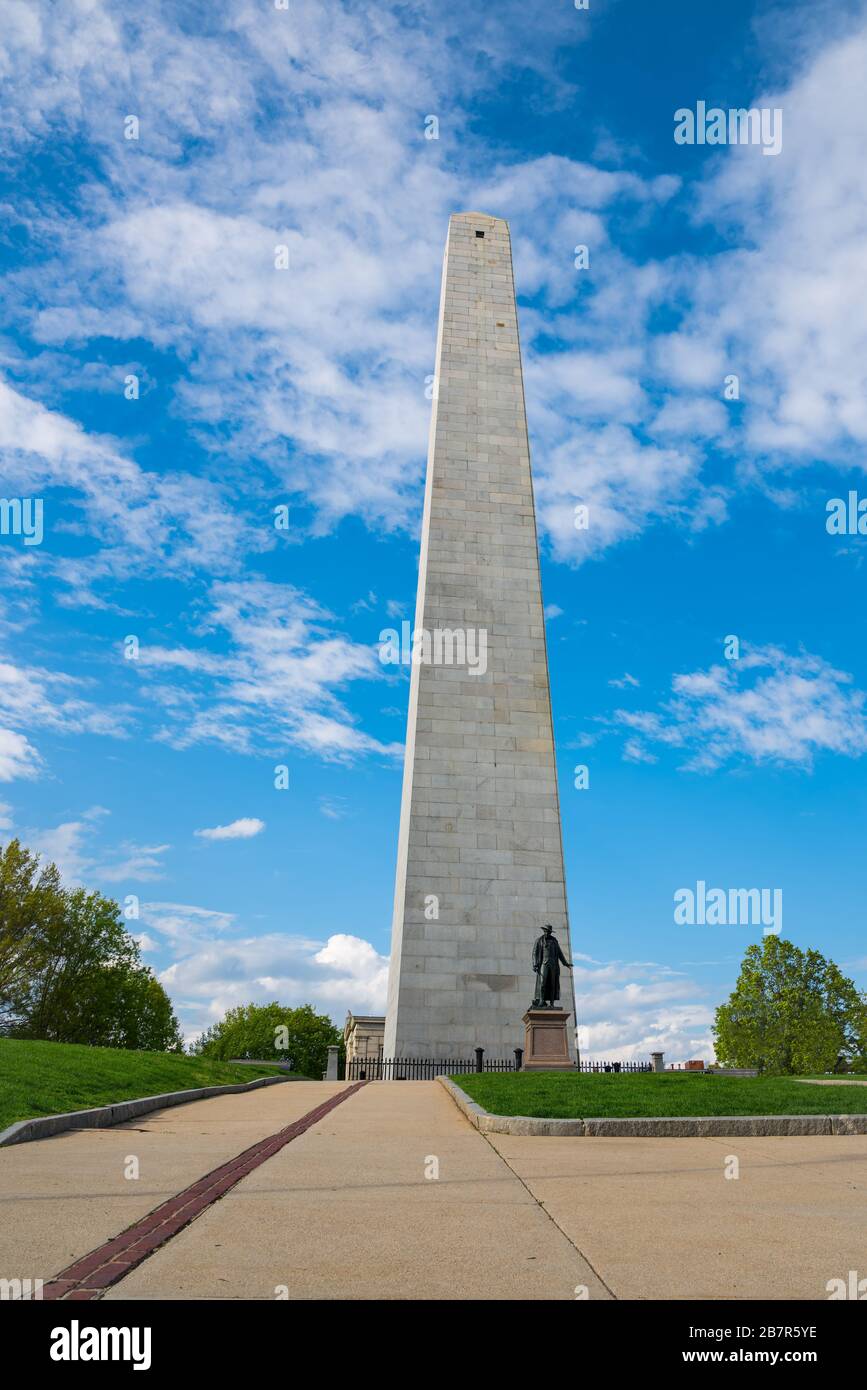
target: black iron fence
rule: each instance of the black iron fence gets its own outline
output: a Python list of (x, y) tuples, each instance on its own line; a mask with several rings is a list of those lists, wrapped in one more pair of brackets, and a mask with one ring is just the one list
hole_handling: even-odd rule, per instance
[(448, 1075), (480, 1071), (491, 1072), (512, 1072), (516, 1070), (515, 1060), (483, 1060), (481, 1068), (474, 1059), (461, 1059), (441, 1060), (422, 1058), (390, 1059), (355, 1057), (346, 1064), (346, 1081), (367, 1080), (430, 1080), (442, 1074)]
[[(523, 1049), (516, 1049), (514, 1059), (486, 1059), (482, 1049), (477, 1049), (473, 1059), (384, 1058), (354, 1057), (346, 1065), (346, 1081), (400, 1080), (431, 1080), (440, 1075), (487, 1072), (509, 1073), (522, 1070)], [(581, 1072), (620, 1073), (648, 1073), (654, 1069), (649, 1062), (580, 1062), (577, 1067)]]
[(584, 1061), (578, 1064), (578, 1068), (581, 1072), (594, 1073), (649, 1073), (654, 1069), (651, 1063), (633, 1062)]

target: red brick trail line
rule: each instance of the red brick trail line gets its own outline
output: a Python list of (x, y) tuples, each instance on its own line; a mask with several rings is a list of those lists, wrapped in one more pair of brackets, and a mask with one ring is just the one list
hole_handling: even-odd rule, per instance
[(172, 1197), (120, 1234), (59, 1272), (42, 1290), (42, 1300), (94, 1301), (178, 1233), (248, 1174), (350, 1097), (367, 1083), (359, 1082), (327, 1100), (285, 1128), (263, 1139)]

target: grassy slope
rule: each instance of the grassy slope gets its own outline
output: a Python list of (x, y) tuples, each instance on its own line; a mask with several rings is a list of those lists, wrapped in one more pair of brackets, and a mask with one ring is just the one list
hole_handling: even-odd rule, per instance
[(277, 1074), (276, 1068), (237, 1065), (175, 1054), (130, 1051), (46, 1042), (0, 1039), (0, 1130), (20, 1120), (194, 1087), (250, 1081), (259, 1076)]
[(867, 1113), (867, 1086), (814, 1086), (786, 1077), (730, 1078), (678, 1073), (637, 1075), (524, 1073), (512, 1074), (485, 1073), (454, 1076), (454, 1080), (473, 1100), (492, 1113), (538, 1117), (580, 1118), (666, 1116), (710, 1116), (719, 1115)]

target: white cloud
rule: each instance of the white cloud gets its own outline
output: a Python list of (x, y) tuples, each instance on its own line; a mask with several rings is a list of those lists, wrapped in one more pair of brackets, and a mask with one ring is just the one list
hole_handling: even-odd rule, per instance
[(137, 934), (133, 933), (133, 938), (137, 943), (140, 949), (144, 953), (152, 953), (160, 949), (160, 943), (145, 932), (142, 932)]
[(867, 34), (862, 13), (843, 38), (814, 34), (815, 43), (786, 91), (760, 93), (755, 104), (784, 107), (784, 149), (780, 158), (755, 160), (749, 148), (730, 147), (701, 190), (698, 216), (738, 245), (694, 267), (690, 312), (673, 342), (672, 369), (708, 386), (725, 371), (739, 374), (746, 421), (744, 446), (768, 469), (811, 462), (818, 457), (863, 470), (867, 423), (867, 311), (864, 295), (853, 292), (867, 273), (867, 193), (852, 171), (860, 167), (867, 131), (867, 108), (852, 98), (867, 63)]
[[(867, 419), (867, 313), (852, 287), (864, 281), (867, 238), (867, 194), (851, 182), (867, 133), (867, 112), (851, 98), (867, 60), (867, 30), (862, 13), (857, 23), (813, 27), (813, 44), (801, 46), (799, 70), (786, 91), (759, 93), (754, 103), (785, 108), (785, 153), (776, 161), (753, 157), (756, 151), (734, 146), (708, 157), (708, 175), (696, 194), (688, 190), (696, 221), (711, 226), (725, 248), (700, 258), (681, 254), (637, 267), (612, 244), (603, 203), (597, 225), (575, 239), (592, 243), (591, 274), (572, 274), (562, 220), (576, 214), (560, 191), (563, 180), (587, 201), (594, 182), (563, 163), (557, 165), (556, 198), (537, 193), (532, 249), (519, 236), (516, 275), (519, 286), (544, 293), (545, 309), (523, 314), (529, 418), (537, 440), (535, 458), (540, 521), (558, 559), (577, 562), (662, 522), (697, 530), (726, 522), (728, 500), (735, 489), (761, 484), (769, 503), (802, 506), (799, 496), (776, 482), (778, 474), (816, 461), (863, 472)], [(681, 320), (671, 332), (653, 333), (651, 311), (658, 308)], [(572, 513), (576, 501), (590, 506), (590, 527), (576, 533)], [(723, 400), (724, 377), (739, 376), (740, 401)], [(704, 476), (706, 445), (716, 448), (714, 485)], [(525, 197), (534, 202), (532, 170), (514, 171), (528, 186)], [(652, 199), (655, 189), (647, 183), (633, 196)], [(512, 185), (508, 191), (522, 207), (522, 194)], [(547, 350), (534, 356), (536, 334)]]
[(722, 440), (729, 429), (730, 423), (725, 407), (721, 401), (704, 397), (685, 396), (669, 397), (648, 427), (649, 434), (654, 438), (677, 437), (695, 440), (713, 439)]
[[(163, 11), (142, 20), (133, 39), (105, 6), (93, 3), (77, 12), (74, 43), (65, 20), (13, 26), (7, 37), (9, 96), (36, 123), (75, 109), (111, 179), (93, 188), (91, 221), (39, 228), (64, 254), (13, 282), (37, 340), (59, 348), (94, 337), (145, 338), (180, 355), (184, 366), (175, 401), (203, 444), (218, 454), (222, 476), (247, 484), (251, 458), (270, 471), (281, 495), (301, 494), (313, 505), (318, 532), (354, 512), (379, 531), (416, 524), (429, 408), (423, 389), (432, 364), (440, 257), (449, 212), (476, 205), (512, 216), (519, 284), (555, 310), (575, 300), (572, 245), (587, 238), (599, 255), (590, 315), (562, 316), (554, 326), (565, 344), (537, 366), (532, 315), (527, 343), (531, 416), (543, 441), (536, 472), (544, 477), (549, 448), (585, 452), (572, 427), (587, 418), (634, 425), (650, 408), (641, 385), (644, 318), (668, 278), (656, 266), (633, 267), (611, 244), (606, 218), (631, 206), (644, 214), (673, 197), (679, 182), (670, 176), (651, 178), (550, 155), (498, 167), (469, 139), (462, 159), (445, 153), (485, 88), (519, 65), (542, 77), (549, 100), (569, 99), (554, 59), (561, 39), (578, 37), (567, 13), (540, 14), (517, 48), (507, 14), (524, 17), (521, 7), (502, 4), (497, 13), (439, 14), (433, 26), (421, 7), (378, 7), (375, 23), (348, 5), (329, 6), (326, 33), (320, 7), (297, 0), (291, 20), (239, 1), (225, 8), (205, 37), (179, 29)], [(166, 517), (160, 480), (147, 480), (154, 494), (141, 501), (142, 522), (166, 527), (166, 552), (183, 560), (189, 507)], [(116, 71), (127, 71), (145, 113), (139, 144), (124, 141)], [(228, 546), (216, 516), (211, 525), (213, 565), (230, 563), (245, 537)], [(443, 113), (444, 143), (424, 140), (420, 104)], [(181, 140), (210, 140), (186, 166), (177, 158)], [(598, 549), (626, 533), (612, 522), (593, 533)], [(260, 104), (272, 89), (291, 96), (285, 112), (271, 102), (263, 122)], [(64, 572), (80, 588), (101, 576), (78, 565)], [(274, 246), (289, 246), (290, 271), (274, 270)], [(487, 57), (481, 68), (470, 56), (475, 31)], [(653, 502), (633, 518), (636, 530), (656, 513)], [(214, 489), (195, 503), (220, 512)], [(631, 451), (640, 456), (644, 445), (630, 433)], [(660, 454), (648, 449), (649, 470)]]
[(141, 846), (125, 840), (114, 853), (115, 858), (98, 858), (87, 871), (110, 883), (124, 883), (130, 880), (142, 882), (155, 880), (164, 876), (164, 865), (161, 858), (172, 847), (168, 844)]
[(261, 833), (265, 828), (265, 822), (256, 818), (240, 818), (228, 824), (204, 829), (199, 829), (194, 832), (197, 837), (213, 841), (221, 841), (235, 839), (249, 839)]
[[(689, 518), (701, 495), (699, 478), (700, 457), (691, 450), (642, 445), (625, 424), (613, 424), (594, 429), (559, 417), (558, 439), (544, 455), (543, 472), (536, 485), (537, 513), (550, 538), (557, 560), (584, 559), (624, 540), (637, 537), (652, 520), (675, 522)], [(576, 528), (576, 508), (580, 504), (589, 508), (586, 528)]]
[(35, 827), (22, 830), (21, 837), (28, 847), (56, 864), (67, 886), (85, 885), (91, 890), (99, 880), (108, 884), (151, 881), (161, 878), (165, 871), (163, 857), (172, 846), (165, 844), (144, 846), (131, 841), (122, 841), (119, 845), (100, 848), (94, 845), (98, 822), (109, 813), (100, 807), (93, 807), (74, 820), (65, 821), (54, 827), (43, 828)]
[(0, 715), (14, 724), (46, 727), (61, 733), (87, 732), (118, 737), (125, 737), (128, 711), (116, 706), (102, 706), (83, 700), (72, 692), (88, 687), (89, 683), (60, 672), (17, 666), (8, 661), (0, 660)]
[(637, 738), (629, 738), (624, 741), (623, 752), (623, 757), (626, 762), (654, 764), (658, 762), (657, 756), (649, 751)]
[[(146, 472), (122, 453), (115, 440), (86, 433), (77, 422), (29, 397), (0, 379), (0, 438), (7, 489), (25, 495), (40, 495), (52, 488), (71, 489), (78, 497), (77, 508), (86, 532), (99, 542), (98, 552), (83, 559), (50, 554), (39, 559), (58, 580), (70, 587), (75, 604), (103, 604), (92, 588), (105, 580), (121, 580), (155, 573), (185, 575), (197, 568), (219, 572), (233, 569), (244, 552), (266, 550), (272, 543), (273, 529), (248, 520), (246, 512), (229, 503), (224, 490), (202, 477), (178, 470), (164, 475)], [(59, 508), (59, 532), (76, 530), (76, 506)], [(49, 507), (45, 525), (50, 532), (53, 523)]]
[(344, 934), (333, 935), (325, 942), (281, 934), (199, 941), (159, 975), (180, 1016), (185, 1036), (192, 1036), (222, 1017), (228, 1009), (242, 1003), (266, 1003), (274, 1000), (295, 1007), (308, 1002), (341, 1023), (346, 1012), (384, 1013), (389, 962), (366, 941)]
[[(384, 678), (374, 644), (379, 628), (373, 623), (369, 647), (327, 630), (333, 616), (307, 596), (290, 587), (253, 579), (213, 584), (201, 631), (229, 644), (228, 652), (219, 653), (208, 648), (192, 650), (143, 645), (137, 670), (151, 694), (163, 705), (168, 722), (158, 736), (178, 748), (211, 741), (241, 752), (269, 750), (275, 754), (288, 744), (331, 760), (348, 761), (371, 754), (394, 758), (403, 753), (401, 744), (383, 744), (361, 731), (336, 692), (352, 680)], [(153, 671), (170, 673), (177, 668), (185, 673), (185, 699), (178, 704), (166, 696), (163, 684), (150, 683)]]
[(666, 1065), (692, 1059), (714, 1060), (714, 1050), (711, 1029), (715, 1010), (706, 1000), (706, 988), (663, 965), (651, 962), (588, 962), (586, 957), (576, 957), (575, 981), (579, 1047), (583, 1060), (649, 1062), (651, 1051), (664, 1051)]
[(330, 968), (353, 983), (362, 985), (369, 998), (379, 1000), (383, 1009), (387, 985), (388, 963), (385, 957), (381, 956), (369, 942), (348, 934), (331, 935), (324, 947), (316, 953), (314, 959), (318, 965)]
[[(182, 570), (194, 562), (226, 573), (246, 549), (267, 548), (274, 536), (239, 515), (252, 459), (279, 494), (310, 500), (319, 532), (353, 512), (380, 532), (417, 521), (440, 255), (448, 211), (474, 205), (512, 217), (518, 287), (540, 306), (521, 313), (541, 522), (559, 559), (577, 562), (661, 522), (695, 528), (725, 521), (727, 488), (703, 482), (703, 444), (713, 441), (733, 460), (744, 443), (753, 462), (742, 478), (817, 457), (859, 468), (867, 427), (867, 322), (850, 290), (862, 277), (867, 201), (850, 179), (867, 131), (867, 115), (849, 96), (867, 54), (864, 28), (827, 25), (785, 92), (756, 97), (786, 108), (785, 150), (775, 161), (732, 145), (713, 158), (693, 210), (730, 243), (702, 260), (684, 254), (636, 263), (616, 244), (618, 227), (643, 225), (681, 194), (680, 182), (549, 155), (498, 165), (467, 133), (472, 105), (517, 64), (538, 75), (550, 102), (571, 99), (555, 70), (558, 45), (579, 37), (565, 10), (510, 27), (521, 7), (429, 17), (421, 6), (377, 7), (375, 18), (347, 5), (293, 2), (292, 17), (242, 0), (224, 6), (205, 35), (180, 27), (165, 8), (141, 17), (134, 35), (105, 2), (73, 0), (63, 9), (15, 4), (0, 45), (12, 139), (30, 141), (73, 112), (107, 178), (89, 186), (89, 218), (73, 224), (48, 211), (31, 230), (60, 251), (8, 281), (21, 317), (44, 344), (142, 336), (182, 358), (174, 407), (219, 460), (221, 483), (143, 474), (111, 441), (94, 439), (37, 404), (3, 403), (10, 449), (49, 456), (58, 481), (82, 488), (90, 524), (119, 539), (93, 566), (70, 560), (56, 572), (86, 594), (109, 573), (133, 572), (142, 551)], [(120, 138), (130, 89), (143, 105), (140, 143)], [(732, 370), (741, 376), (743, 411), (722, 402), (722, 376)], [(421, 108), (443, 112), (443, 142), (423, 140)], [(573, 246), (592, 245), (591, 274), (574, 269)], [(592, 507), (588, 532), (573, 528), (574, 502)], [(276, 243), (290, 246), (291, 269), (274, 271)], [(681, 322), (658, 335), (654, 316), (661, 308)], [(189, 138), (198, 142), (195, 160), (177, 158)], [(487, 59), (480, 67), (468, 36), (477, 35)]]
[(25, 736), (7, 728), (0, 727), (0, 782), (7, 782), (18, 778), (33, 779), (39, 776), (41, 767), (41, 760), (38, 753)]
[(231, 931), (235, 923), (234, 914), (187, 904), (156, 901), (140, 904), (140, 919), (176, 951), (185, 953), (195, 948), (196, 944), (203, 940), (211, 940)]
[(773, 763), (810, 770), (817, 755), (828, 752), (859, 758), (867, 749), (866, 694), (854, 687), (851, 675), (804, 651), (794, 656), (774, 646), (743, 648), (740, 659), (713, 666), (704, 671), (677, 675), (672, 679), (672, 697), (653, 711), (615, 711), (615, 722), (630, 732), (624, 755), (631, 761), (653, 761), (647, 744), (664, 744), (687, 753), (684, 770), (706, 772), (734, 762)]

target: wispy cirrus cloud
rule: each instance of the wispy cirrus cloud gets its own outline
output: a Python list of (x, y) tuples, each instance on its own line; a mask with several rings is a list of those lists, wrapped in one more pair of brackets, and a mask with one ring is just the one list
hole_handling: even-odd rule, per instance
[[(212, 742), (240, 751), (277, 751), (286, 744), (332, 759), (346, 761), (363, 755), (400, 756), (402, 744), (384, 744), (362, 731), (336, 691), (357, 680), (382, 679), (382, 670), (375, 647), (354, 642), (344, 635), (329, 630), (334, 617), (310, 597), (293, 588), (260, 580), (222, 581), (212, 586), (200, 623), (201, 634), (217, 639), (220, 651), (203, 646), (182, 649), (143, 645), (137, 668), (151, 694), (160, 703), (169, 719), (157, 737), (177, 748)], [(173, 686), (160, 683), (175, 671), (183, 672), (186, 698), (177, 705), (172, 698)], [(155, 671), (161, 679), (151, 684)]]
[[(183, 367), (174, 404), (203, 448), (219, 458), (222, 476), (248, 484), (250, 458), (277, 489), (312, 506), (312, 531), (324, 532), (352, 513), (377, 530), (415, 527), (418, 519), (440, 256), (449, 212), (480, 205), (512, 217), (520, 287), (546, 305), (545, 372), (536, 369), (541, 318), (528, 313), (528, 389), (542, 448), (536, 463), (552, 499), (539, 513), (569, 555), (581, 542), (557, 514), (576, 493), (593, 491), (596, 550), (675, 507), (671, 495), (697, 491), (700, 458), (647, 444), (634, 430), (650, 409), (641, 379), (647, 315), (660, 303), (668, 278), (662, 267), (636, 267), (614, 243), (607, 218), (635, 207), (648, 215), (674, 197), (679, 182), (550, 155), (509, 163), (493, 159), (468, 131), (472, 102), (515, 66), (537, 74), (554, 102), (567, 92), (557, 70), (556, 46), (588, 37), (567, 13), (541, 15), (518, 49), (509, 42), (508, 3), (496, 17), (440, 14), (432, 26), (423, 6), (381, 7), (375, 22), (348, 3), (331, 8), (326, 33), (318, 6), (299, 0), (291, 17), (240, 1), (224, 9), (205, 35), (180, 30), (168, 8), (157, 6), (133, 33), (107, 4), (80, 7), (75, 59), (61, 45), (66, 20), (20, 17), (6, 36), (8, 75), (25, 111), (35, 91), (54, 122), (74, 109), (96, 168), (85, 219), (49, 211), (27, 231), (47, 247), (37, 272), (22, 269), (6, 283), (38, 347), (61, 354), (95, 339), (142, 339), (179, 355)], [(589, 309), (575, 315), (571, 246), (586, 238), (600, 255)], [(139, 141), (122, 139), (125, 114), (115, 78), (118, 67), (129, 73), (142, 110)], [(603, 489), (601, 475), (627, 443), (620, 481), (632, 479), (634, 496), (618, 512), (616, 487)], [(163, 551), (181, 562), (188, 509), (178, 502)], [(212, 557), (224, 566), (252, 537), (236, 534), (227, 546), (215, 517)], [(167, 520), (160, 493), (169, 480), (153, 480), (140, 522)], [(419, 94), (429, 111), (443, 110), (441, 140), (425, 141)], [(589, 415), (621, 430), (595, 441), (578, 428)], [(196, 505), (219, 511), (219, 490), (200, 481)], [(291, 115), (265, 103), (275, 85), (291, 92)], [(469, 59), (468, 26), (485, 46), (484, 67)], [(64, 372), (41, 373), (37, 390), (56, 395)], [(274, 269), (277, 243), (289, 249), (289, 271)], [(193, 139), (197, 158), (185, 165), (177, 155)], [(589, 461), (575, 477), (571, 471), (579, 454)], [(84, 586), (81, 566), (65, 574)]]
[[(49, 511), (47, 526), (53, 543), (50, 552), (30, 558), (68, 590), (76, 606), (105, 604), (99, 589), (135, 578), (232, 571), (242, 555), (264, 550), (273, 544), (274, 533), (264, 503), (259, 519), (230, 501), (223, 487), (183, 470), (162, 474), (144, 470), (124, 453), (116, 439), (90, 433), (61, 411), (51, 409), (0, 379), (0, 443), (6, 488), (21, 495), (40, 495), (52, 489), (69, 490), (73, 503)], [(58, 544), (65, 534), (89, 536), (93, 553), (86, 556), (64, 555)]]
[[(320, 7), (297, 0), (291, 15), (237, 0), (197, 34), (179, 26), (170, 6), (157, 5), (133, 27), (107, 3), (14, 6), (0, 52), (9, 85), (12, 146), (66, 120), (87, 145), (93, 166), (86, 217), (48, 207), (27, 229), (49, 251), (37, 267), (8, 276), (6, 290), (38, 345), (64, 351), (93, 339), (144, 339), (182, 359), (173, 402), (204, 449), (220, 459), (224, 485), (248, 482), (251, 457), (271, 485), (312, 505), (314, 532), (354, 513), (379, 530), (417, 523), (439, 257), (448, 212), (480, 205), (512, 217), (518, 286), (532, 302), (523, 312), (528, 400), (535, 438), (540, 520), (559, 559), (577, 562), (660, 524), (696, 529), (725, 522), (731, 486), (802, 462), (811, 451), (849, 466), (866, 434), (864, 367), (867, 320), (850, 304), (867, 210), (848, 173), (863, 120), (847, 97), (867, 43), (854, 18), (772, 98), (786, 107), (786, 158), (768, 162), (737, 146), (720, 151), (696, 189), (669, 173), (652, 176), (550, 154), (504, 162), (468, 135), (469, 105), (515, 63), (540, 77), (552, 99), (564, 92), (555, 57), (559, 43), (587, 37), (564, 10), (511, 44), (507, 16), (441, 15), (433, 26), (422, 6), (379, 7), (375, 20), (349, 4), (330, 6), (326, 27)], [(86, 450), (101, 467), (102, 521), (121, 526), (108, 476), (113, 469), (136, 504), (122, 526), (159, 549), (164, 564), (224, 567), (269, 538), (230, 519), (221, 487), (204, 479), (143, 478), (109, 445), (40, 418), (47, 454), (68, 464)], [(674, 206), (701, 225), (723, 223), (729, 244), (704, 258), (634, 259), (622, 231)], [(13, 450), (34, 430), (31, 405), (8, 411)], [(130, 88), (141, 104), (139, 141), (122, 139)], [(731, 370), (742, 377), (742, 412), (722, 402), (723, 376)], [(441, 140), (425, 141), (419, 101), (442, 114)], [(727, 463), (728, 482), (704, 477), (708, 442)], [(468, 25), (485, 45), (487, 68), (464, 58)], [(590, 273), (576, 272), (571, 255), (579, 242), (593, 248)], [(573, 526), (576, 500), (591, 507), (587, 531)], [(277, 243), (289, 248), (289, 271), (274, 269)], [(53, 371), (39, 389), (62, 391), (63, 372)], [(85, 585), (85, 567), (69, 563), (65, 577)], [(196, 159), (178, 159), (193, 140)], [(736, 462), (744, 444), (752, 463)]]
[[(70, 676), (62, 672), (18, 664), (0, 658), (0, 781), (31, 780), (51, 772), (49, 761), (30, 736), (36, 731), (45, 730), (64, 735), (89, 733), (122, 739), (129, 735), (131, 714), (129, 707), (101, 704), (94, 681)], [(81, 697), (85, 690), (91, 698)]]
[(87, 732), (122, 737), (126, 736), (128, 712), (83, 699), (76, 692), (88, 688), (93, 694), (93, 683), (56, 671), (18, 666), (8, 661), (0, 661), (0, 716), (17, 725), (40, 726), (63, 732)]
[(867, 195), (862, 187), (853, 191), (851, 171), (867, 136), (867, 111), (850, 97), (867, 60), (867, 30), (863, 11), (828, 18), (838, 35), (828, 43), (815, 43), (802, 57), (800, 70), (786, 89), (762, 94), (760, 104), (785, 107), (785, 158), (759, 161), (774, 167), (760, 171), (745, 148), (733, 147), (701, 190), (695, 215), (724, 229), (736, 248), (695, 267), (691, 308), (682, 330), (689, 357), (701, 342), (703, 354), (726, 368), (743, 376), (744, 448), (769, 473), (810, 463), (818, 456), (863, 470), (867, 425), (867, 313), (864, 297), (851, 291), (865, 279), (864, 243), (867, 230)]
[(140, 921), (160, 938), (159, 949), (167, 948), (177, 954), (184, 954), (194, 949), (200, 940), (212, 940), (232, 931), (236, 921), (235, 914), (196, 905), (165, 901), (148, 901), (140, 904)]
[(118, 884), (153, 881), (162, 878), (166, 872), (164, 857), (172, 847), (168, 843), (143, 845), (131, 840), (124, 840), (117, 844), (100, 843), (105, 838), (99, 835), (99, 826), (110, 813), (105, 807), (93, 806), (76, 817), (48, 827), (23, 827), (17, 832), (28, 846), (46, 860), (55, 863), (67, 885), (92, 887), (95, 882)]
[(682, 769), (705, 773), (732, 763), (774, 764), (811, 770), (816, 758), (826, 752), (856, 758), (867, 752), (867, 694), (854, 686), (852, 675), (807, 652), (791, 654), (775, 646), (744, 648), (739, 659), (695, 672), (672, 677), (672, 696), (653, 711), (616, 710), (612, 722), (629, 733), (623, 755), (631, 761), (656, 761), (655, 749), (667, 747), (687, 756)]

